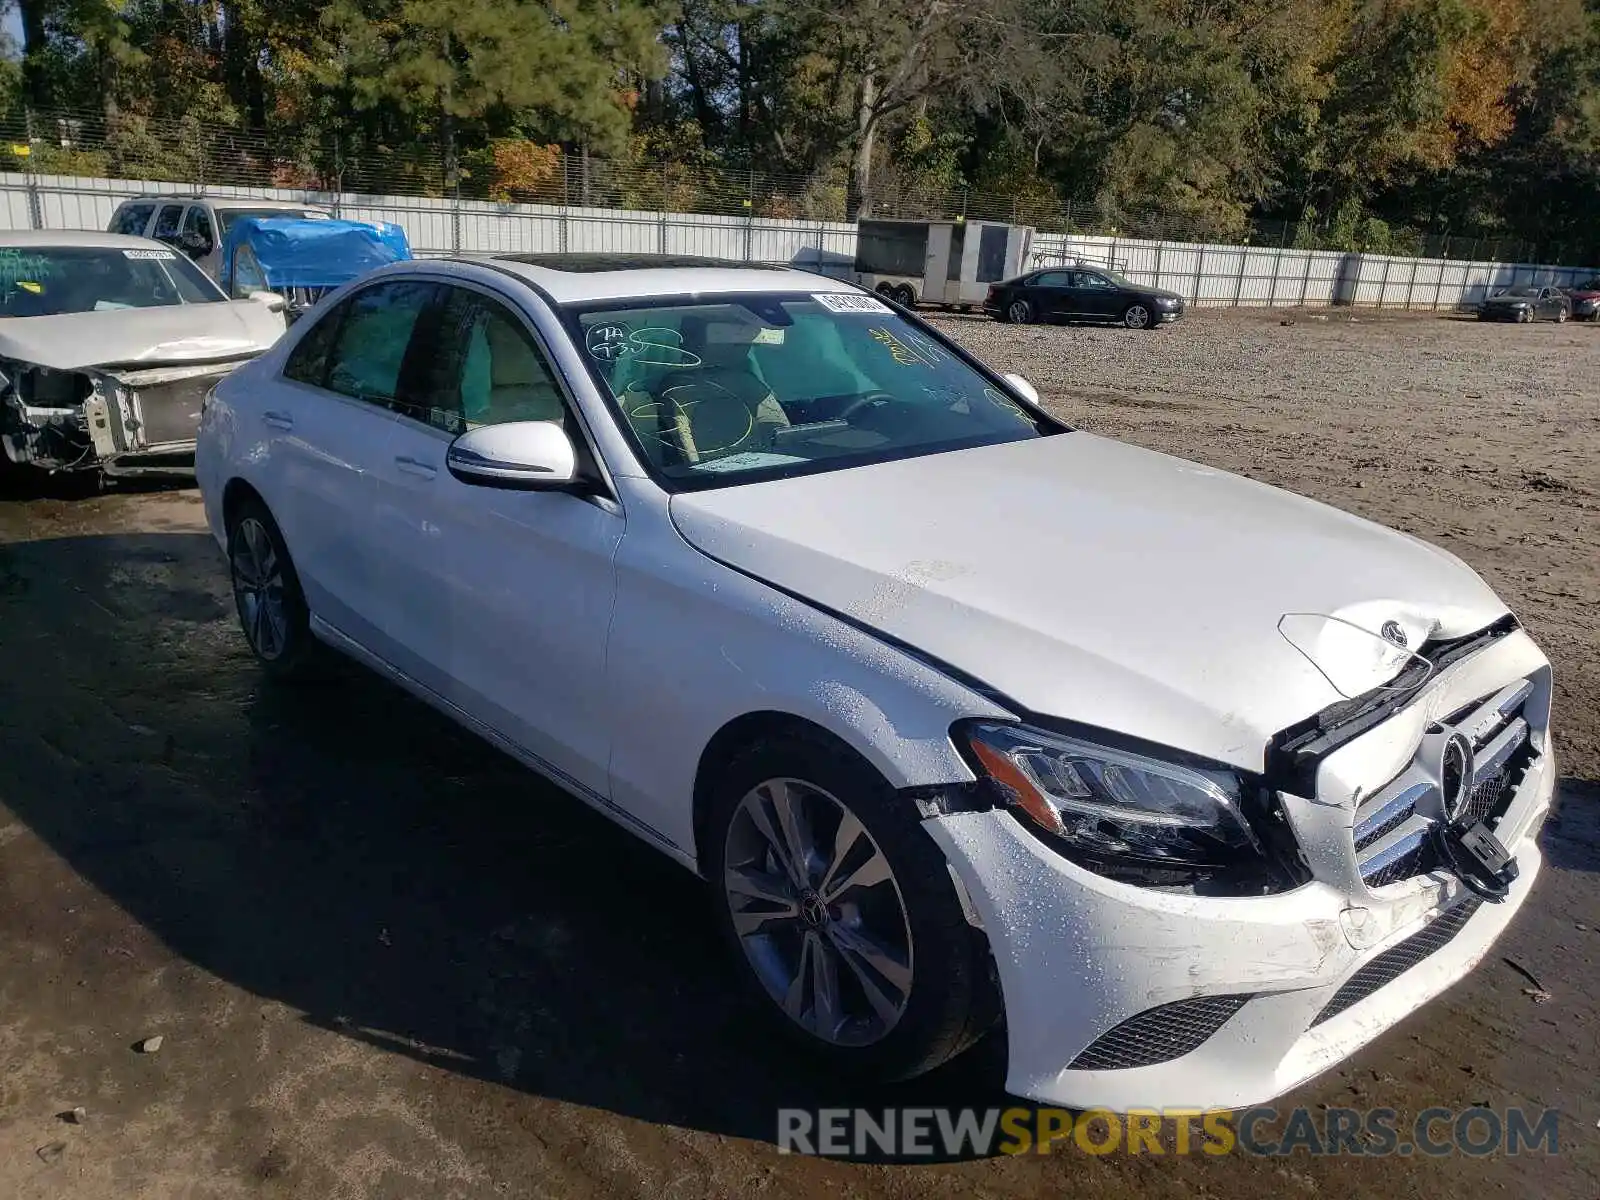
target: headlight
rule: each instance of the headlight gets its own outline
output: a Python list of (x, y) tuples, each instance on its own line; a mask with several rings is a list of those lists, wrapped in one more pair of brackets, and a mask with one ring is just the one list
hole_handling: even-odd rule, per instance
[(1241, 783), (1232, 772), (1192, 768), (1034, 728), (1013, 725), (975, 724), (966, 728), (972, 752), (1009, 803), (1043, 831), (1092, 856), (1136, 859), (1145, 863), (1199, 866), (1227, 866), (1260, 854), (1260, 845), (1241, 809)]

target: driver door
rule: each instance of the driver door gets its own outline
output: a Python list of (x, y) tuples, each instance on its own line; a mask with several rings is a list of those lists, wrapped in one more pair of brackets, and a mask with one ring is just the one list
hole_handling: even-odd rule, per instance
[(1109, 278), (1095, 271), (1079, 270), (1074, 273), (1074, 297), (1077, 308), (1082, 315), (1099, 320), (1112, 319), (1119, 315), (1117, 311), (1120, 295), (1119, 289)]
[(614, 502), (577, 492), (508, 490), (464, 483), (451, 475), (444, 460), (450, 443), (468, 428), (517, 421), (560, 421), (577, 448), (580, 464), (594, 461), (555, 369), (527, 320), (505, 298), (473, 286), (441, 285), (433, 344), (412, 401), (400, 404), (375, 474), (377, 537), (388, 597), (385, 636), (404, 672), (555, 771), (600, 796), (608, 794), (609, 727), (603, 697), (605, 646), (615, 587), (613, 560), (625, 524)]

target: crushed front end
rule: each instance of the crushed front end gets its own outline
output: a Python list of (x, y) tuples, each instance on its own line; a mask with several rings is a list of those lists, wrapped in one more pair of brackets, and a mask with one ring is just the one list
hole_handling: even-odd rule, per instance
[[(1547, 659), (1510, 618), (1428, 652), (1430, 672), (1421, 686), (1342, 705), (1277, 738), (1260, 784), (1272, 803), (1251, 818), (1263, 850), (1283, 864), (1276, 882), (1176, 884), (1116, 872), (1054, 844), (1014, 805), (936, 816), (924, 825), (943, 849), (990, 942), (1004, 995), (1010, 1058), (1007, 1089), (1042, 1102), (1089, 1108), (1231, 1108), (1266, 1102), (1341, 1061), (1465, 975), (1500, 937), (1529, 893), (1542, 862), (1536, 837), (1551, 804), (1556, 772), (1549, 736), (1551, 685)], [(1459, 840), (1471, 829), (1483, 830), (1511, 861), (1498, 876), (1458, 856)]]
[(216, 382), (254, 355), (219, 361), (92, 367), (74, 370), (56, 369), (18, 361), (0, 360), (0, 451), (10, 463), (51, 472), (101, 471), (110, 476), (190, 472), (203, 399)]

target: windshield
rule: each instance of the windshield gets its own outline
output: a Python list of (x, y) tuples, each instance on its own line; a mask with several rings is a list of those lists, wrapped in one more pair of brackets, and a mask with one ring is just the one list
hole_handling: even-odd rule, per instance
[(1520, 286), (1501, 291), (1499, 295), (1511, 297), (1530, 298), (1538, 297), (1539, 289), (1528, 286)]
[(37, 247), (0, 249), (0, 317), (52, 316), (73, 313), (217, 302), (227, 300), (219, 288), (184, 256), (153, 244), (148, 247)]
[(286, 218), (325, 219), (328, 214), (314, 209), (258, 208), (236, 208), (234, 209), (219, 209), (217, 213), (224, 238), (238, 220), (246, 218)]
[(1042, 436), (1062, 428), (1041, 413), (1029, 410), (923, 327), (866, 294), (854, 292), (666, 299), (652, 304), (570, 310), (569, 325), (603, 391), (608, 393), (643, 458), (670, 489), (711, 487)]

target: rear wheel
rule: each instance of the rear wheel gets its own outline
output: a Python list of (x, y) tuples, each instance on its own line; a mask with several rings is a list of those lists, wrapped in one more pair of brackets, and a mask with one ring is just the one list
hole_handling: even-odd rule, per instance
[(1564, 306), (1558, 309), (1556, 317), (1557, 323), (1564, 323), (1568, 321), (1570, 314), (1567, 308)]
[(914, 290), (909, 284), (901, 284), (893, 290), (893, 298), (901, 305), (908, 308), (916, 306), (916, 295)]
[(717, 784), (708, 826), (707, 864), (719, 922), (739, 961), (745, 983), (786, 1032), (838, 1068), (880, 1079), (904, 1078), (930, 1070), (976, 1042), (993, 1022), (999, 1008), (981, 936), (966, 922), (941, 852), (922, 829), (915, 808), (855, 755), (825, 739), (794, 734), (762, 740), (733, 760)]
[(290, 556), (276, 523), (262, 502), (252, 496), (239, 502), (229, 517), (227, 536), (231, 580), (240, 623), (251, 652), (269, 675), (285, 678), (302, 676), (315, 659), (316, 642), (310, 631), (308, 609)]
[(1033, 307), (1029, 301), (1020, 297), (1011, 301), (1006, 308), (1006, 317), (1009, 322), (1017, 324), (1028, 324), (1034, 320), (1034, 312)]

